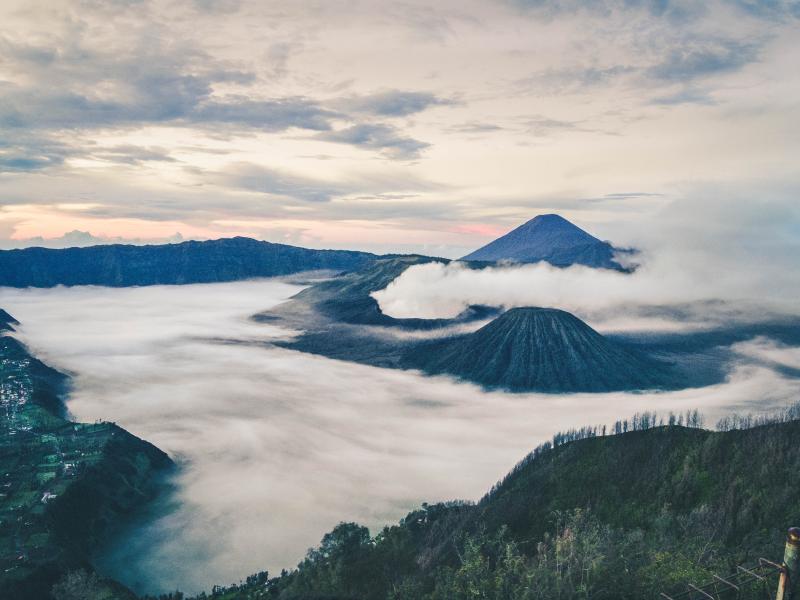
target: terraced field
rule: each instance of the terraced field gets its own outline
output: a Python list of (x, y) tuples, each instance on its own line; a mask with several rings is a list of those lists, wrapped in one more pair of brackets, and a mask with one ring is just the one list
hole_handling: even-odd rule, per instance
[[(66, 572), (77, 569), (91, 569), (88, 559), (92, 547), (128, 513), (133, 511), (156, 492), (157, 473), (171, 466), (170, 458), (156, 448), (107, 421), (91, 424), (73, 423), (66, 419), (61, 396), (66, 390), (67, 378), (31, 356), (19, 342), (7, 333), (0, 337), (0, 590), (16, 598), (40, 598)], [(4, 313), (0, 326), (6, 332), (12, 329), (14, 322)]]

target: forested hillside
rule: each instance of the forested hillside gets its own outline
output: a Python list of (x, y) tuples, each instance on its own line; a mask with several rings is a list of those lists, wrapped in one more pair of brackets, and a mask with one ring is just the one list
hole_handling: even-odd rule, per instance
[[(17, 600), (131, 598), (130, 592), (114, 582), (101, 580), (90, 572), (89, 556), (101, 541), (130, 514), (142, 505), (157, 492), (160, 478), (173, 464), (168, 455), (110, 422), (84, 424), (67, 421), (61, 396), (68, 381), (66, 377), (33, 357), (21, 343), (4, 332), (0, 336), (0, 598)], [(17, 322), (0, 309), (0, 331), (11, 331)], [(50, 594), (61, 586), (63, 593)]]
[[(455, 502), (424, 506), (372, 538), (365, 527), (343, 522), (323, 538), (296, 570), (271, 579), (264, 572), (243, 585), (217, 591), (216, 596), (230, 600), (252, 598), (354, 598), (374, 600), (519, 599), (627, 599), (658, 598), (659, 592), (685, 588), (686, 582), (703, 582), (762, 556), (780, 561), (786, 529), (800, 521), (800, 496), (789, 478), (800, 468), (800, 424), (793, 413), (783, 422), (721, 432), (674, 424), (659, 426), (649, 416), (635, 422), (635, 431), (605, 436), (596, 428), (559, 436), (530, 455), (477, 504)], [(688, 424), (699, 425), (697, 415), (689, 415)], [(627, 422), (616, 430), (630, 429)]]

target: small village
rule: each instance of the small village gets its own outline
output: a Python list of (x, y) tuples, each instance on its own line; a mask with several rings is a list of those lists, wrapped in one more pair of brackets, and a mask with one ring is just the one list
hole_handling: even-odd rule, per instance
[(0, 577), (9, 578), (23, 577), (38, 565), (55, 559), (58, 546), (49, 543), (52, 533), (48, 517), (48, 508), (82, 472), (102, 457), (102, 449), (110, 435), (115, 435), (110, 423), (75, 424), (55, 416), (34, 401), (36, 390), (35, 378), (31, 374), (31, 358), (21, 355), (19, 349), (7, 336), (0, 339)]

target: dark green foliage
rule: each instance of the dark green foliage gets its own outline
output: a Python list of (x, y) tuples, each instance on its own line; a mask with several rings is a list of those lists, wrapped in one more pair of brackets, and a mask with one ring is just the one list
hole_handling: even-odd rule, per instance
[(134, 600), (134, 596), (113, 582), (102, 580), (95, 573), (82, 570), (78, 570), (67, 573), (52, 587), (51, 594), (53, 600)]
[(24, 374), (31, 401), (51, 414), (62, 418), (66, 417), (66, 408), (61, 398), (66, 393), (68, 386), (68, 378), (63, 374), (48, 366), (29, 354), (25, 346), (16, 339), (6, 335), (0, 335), (0, 359), (10, 360), (25, 365)]
[(104, 459), (92, 465), (53, 502), (48, 504), (47, 515), (55, 541), (71, 551), (88, 556), (101, 540), (128, 514), (132, 513), (156, 495), (161, 479), (153, 475), (159, 472), (166, 473), (173, 465), (168, 456), (157, 448), (114, 425), (102, 449)]
[(353, 523), (340, 523), (334, 530), (324, 536), (319, 548), (310, 550), (303, 564), (314, 567), (300, 569), (290, 584), (286, 586), (285, 594), (289, 597), (328, 596), (331, 597), (362, 597), (370, 591), (361, 584), (369, 585), (371, 566), (372, 542), (368, 529)]
[(0, 597), (18, 600), (39, 600), (56, 598), (132, 598), (132, 594), (116, 583), (98, 579), (91, 571), (89, 555), (113, 528), (158, 492), (161, 476), (172, 464), (166, 454), (111, 423), (80, 424), (67, 421), (61, 397), (67, 381), (66, 377), (32, 357), (24, 346), (9, 336), (0, 336), (0, 460)]
[(83, 248), (51, 249), (40, 248), (0, 251), (0, 286), (23, 287), (51, 287), (57, 285), (100, 285), (117, 287), (162, 284), (181, 284), (230, 281), (251, 278), (284, 275), (310, 270), (323, 270), (348, 271), (362, 267), (376, 257), (364, 252), (332, 250), (315, 250), (254, 240), (242, 237), (236, 237), (202, 242), (190, 241), (177, 244), (146, 246), (120, 245), (102, 245)]
[(8, 313), (4, 310), (0, 309), (0, 332), (5, 331), (14, 331), (14, 325), (18, 325), (18, 321), (15, 319)]
[[(800, 468), (800, 424), (787, 413), (776, 422), (751, 429), (714, 432), (699, 429), (700, 418), (694, 410), (679, 419), (696, 426), (659, 426), (656, 416), (647, 412), (627, 421), (628, 433), (603, 437), (594, 426), (558, 435), (527, 458), (476, 505), (457, 503), (425, 506), (372, 538), (356, 524), (342, 524), (324, 538), (320, 549), (312, 550), (296, 570), (255, 586), (242, 585), (219, 596), (228, 600), (251, 598), (348, 598), (370, 600), (508, 600), (639, 599), (686, 588), (686, 583), (706, 584), (714, 573), (728, 575), (739, 564), (753, 564), (761, 556), (780, 561), (786, 529), (800, 520), (800, 497), (789, 476)], [(748, 591), (742, 599), (762, 597)]]

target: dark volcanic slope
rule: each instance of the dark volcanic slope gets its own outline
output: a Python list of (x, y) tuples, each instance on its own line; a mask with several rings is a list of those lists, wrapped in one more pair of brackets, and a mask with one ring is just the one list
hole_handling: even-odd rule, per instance
[(410, 339), (401, 339), (389, 332), (430, 331), (487, 318), (498, 313), (497, 309), (483, 306), (471, 306), (454, 319), (394, 318), (383, 313), (371, 293), (384, 288), (410, 266), (428, 262), (446, 260), (413, 255), (378, 258), (362, 270), (317, 283), (295, 295), (292, 299), (272, 309), (253, 316), (256, 321), (268, 322), (304, 332), (288, 341), (276, 343), (280, 346), (327, 357), (398, 369), (402, 353), (421, 341)]
[(461, 260), (482, 261), (510, 260), (525, 263), (545, 261), (556, 266), (564, 267), (574, 264), (579, 264), (597, 268), (624, 270), (622, 266), (614, 260), (615, 249), (611, 245), (596, 238), (557, 214), (547, 214), (538, 216), (496, 240), (466, 256)]
[[(471, 306), (461, 315), (452, 319), (394, 318), (382, 312), (378, 303), (370, 294), (384, 288), (411, 266), (431, 262), (447, 262), (447, 260), (416, 255), (381, 257), (375, 260), (362, 270), (317, 283), (296, 294), (290, 301), (276, 308), (253, 316), (257, 321), (270, 321), (283, 320), (287, 326), (292, 326), (309, 331), (317, 328), (321, 317), (326, 327), (337, 324), (386, 326), (407, 329), (435, 329), (471, 320), (479, 319), (497, 313), (495, 309), (479, 306)], [(298, 320), (295, 314), (300, 309), (303, 316)]]
[(673, 387), (680, 384), (668, 365), (606, 338), (571, 314), (557, 309), (531, 308), (516, 308), (507, 312), (474, 333), (434, 342), (415, 348), (403, 357), (403, 366), (417, 368), (432, 374), (450, 374), (485, 386), (519, 390), (535, 390), (551, 392), (592, 392)]
[(329, 269), (339, 271), (347, 271), (363, 267), (376, 257), (370, 253), (334, 250), (314, 250), (239, 237), (202, 242), (192, 241), (175, 244), (142, 246), (124, 245), (108, 245), (54, 250), (42, 248), (0, 251), (0, 286), (23, 287), (49, 287), (57, 285), (101, 285), (118, 287), (163, 284), (207, 283), (292, 274), (300, 271)]
[[(389, 332), (438, 330), (496, 316), (497, 309), (473, 305), (455, 319), (395, 319), (383, 313), (371, 293), (385, 287), (410, 266), (439, 259), (416, 256), (378, 258), (367, 268), (315, 284), (299, 293), (289, 301), (253, 318), (302, 331), (300, 335), (276, 345), (337, 359), (391, 368), (419, 369), (430, 374), (448, 374), (491, 388), (502, 388), (514, 391), (577, 392), (599, 392), (616, 390), (675, 389), (717, 383), (725, 374), (721, 368), (710, 368), (697, 377), (690, 366), (674, 365), (673, 352), (665, 351), (660, 354), (670, 357), (668, 362), (651, 357), (646, 344), (637, 345), (626, 339), (616, 340), (603, 336), (569, 313), (551, 309), (512, 309), (472, 334), (444, 337), (448, 332), (436, 334), (436, 339), (396, 336)], [(471, 268), (481, 267), (473, 262)]]
[(424, 328), (442, 326), (441, 320), (412, 319), (396, 319), (384, 314), (371, 294), (376, 291), (384, 288), (411, 266), (430, 262), (444, 260), (415, 255), (377, 259), (366, 268), (354, 273), (350, 273), (318, 284), (304, 290), (295, 296), (294, 300), (311, 304), (327, 317), (344, 323), (364, 325), (400, 325), (411, 328), (418, 327)]
[(9, 331), (14, 329), (14, 325), (19, 323), (8, 313), (4, 310), (0, 308), (0, 332), (5, 331)]

